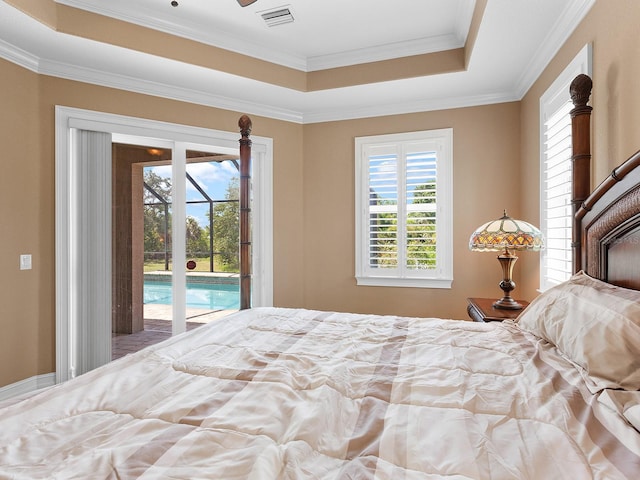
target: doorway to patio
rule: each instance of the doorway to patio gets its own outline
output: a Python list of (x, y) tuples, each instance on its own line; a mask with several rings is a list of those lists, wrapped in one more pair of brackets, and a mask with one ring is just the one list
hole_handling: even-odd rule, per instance
[[(111, 231), (112, 227), (112, 138), (119, 143), (136, 143), (129, 140), (134, 137), (150, 139), (152, 145), (172, 149), (173, 183), (172, 197), (173, 211), (172, 262), (186, 266), (186, 178), (187, 150), (213, 152), (232, 155), (238, 152), (239, 134), (58, 106), (56, 110), (56, 383), (83, 373), (111, 360), (112, 309), (114, 304), (112, 289), (113, 276)], [(273, 163), (271, 139), (253, 136), (252, 188), (253, 276), (252, 302), (254, 306), (271, 306), (273, 301), (272, 224), (272, 179)], [(186, 331), (186, 269), (172, 270), (172, 335)]]
[(173, 307), (173, 274), (176, 269), (186, 270), (186, 329), (192, 329), (239, 309), (239, 156), (186, 149), (185, 256), (187, 260), (185, 266), (173, 263), (173, 180), (172, 149), (149, 144), (147, 139), (138, 139), (138, 144), (113, 142), (113, 253), (112, 360), (164, 339), (172, 334)]

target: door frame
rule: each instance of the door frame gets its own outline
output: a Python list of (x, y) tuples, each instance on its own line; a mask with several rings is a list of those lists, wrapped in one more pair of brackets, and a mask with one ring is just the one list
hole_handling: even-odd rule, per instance
[[(76, 305), (80, 301), (73, 267), (78, 260), (71, 246), (72, 239), (82, 234), (82, 228), (73, 222), (74, 212), (77, 207), (74, 192), (79, 186), (73, 174), (72, 155), (73, 146), (72, 135), (73, 130), (85, 130), (209, 145), (215, 148), (239, 150), (239, 133), (222, 131), (62, 106), (55, 106), (55, 242), (56, 264), (56, 384), (72, 378), (74, 366), (70, 357), (71, 349), (71, 320), (77, 318)], [(257, 307), (273, 306), (273, 139), (266, 137), (252, 136), (252, 241), (252, 265), (253, 279), (252, 304)], [(96, 285), (98, 291), (111, 288), (111, 283), (107, 285)], [(102, 222), (110, 222), (110, 217), (97, 219)], [(103, 253), (111, 255), (111, 251)]]

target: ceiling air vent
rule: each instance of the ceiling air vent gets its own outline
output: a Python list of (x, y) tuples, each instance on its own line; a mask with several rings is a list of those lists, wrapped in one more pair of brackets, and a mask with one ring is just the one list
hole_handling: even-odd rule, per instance
[(256, 12), (262, 17), (266, 24), (270, 27), (287, 23), (293, 22), (294, 20), (291, 10), (288, 6), (283, 7), (279, 7), (266, 11)]

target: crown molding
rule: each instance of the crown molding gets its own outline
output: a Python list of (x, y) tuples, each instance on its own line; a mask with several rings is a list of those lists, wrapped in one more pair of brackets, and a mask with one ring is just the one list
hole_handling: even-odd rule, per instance
[(0, 38), (0, 58), (3, 58), (8, 61), (34, 72), (39, 73), (39, 58), (32, 54), (16, 47), (5, 41)]
[(456, 18), (458, 18), (458, 22), (456, 26), (455, 33), (460, 44), (464, 45), (466, 43), (476, 6), (476, 0), (471, 1), (473, 2), (467, 2), (459, 4), (459, 9)]
[(251, 41), (237, 35), (233, 32), (221, 30), (212, 30), (204, 31), (196, 24), (176, 23), (156, 15), (143, 14), (135, 9), (134, 1), (128, 12), (117, 11), (109, 7), (109, 2), (103, 2), (98, 6), (79, 0), (54, 0), (57, 3), (155, 30), (272, 63), (306, 72), (328, 69), (386, 60), (401, 57), (424, 54), (464, 47), (472, 16), (475, 2), (471, 2), (460, 8), (459, 18), (454, 34), (429, 37), (366, 48), (349, 50), (326, 55), (307, 57), (285, 53)]
[(514, 92), (497, 92), (497, 93), (459, 97), (444, 97), (429, 99), (419, 102), (413, 102), (382, 105), (376, 105), (360, 108), (338, 111), (305, 113), (303, 119), (304, 124), (328, 122), (397, 115), (471, 107), (518, 101), (522, 98)]
[[(219, 30), (203, 31), (201, 27), (193, 24), (177, 23), (158, 16), (143, 14), (133, 8), (124, 13), (120, 10), (117, 11), (109, 8), (109, 2), (102, 2), (99, 7), (79, 0), (55, 0), (55, 2), (64, 5), (140, 26), (233, 52), (302, 71), (306, 71), (306, 58), (277, 51), (267, 48), (261, 44), (252, 42), (229, 31)], [(135, 3), (131, 2), (132, 7), (135, 7)]]
[(0, 56), (23, 67), (40, 74), (153, 96), (245, 113), (300, 124), (306, 124), (413, 113), (469, 107), (521, 100), (522, 96), (516, 92), (498, 93), (460, 97), (445, 97), (425, 100), (421, 102), (412, 102), (382, 105), (372, 105), (362, 108), (309, 112), (295, 111), (218, 95), (192, 89), (187, 89), (167, 84), (64, 63), (41, 60), (0, 40)]
[(236, 98), (221, 96), (198, 90), (184, 88), (174, 85), (97, 70), (74, 65), (42, 60), (38, 73), (71, 80), (148, 95), (233, 111), (237, 111), (296, 123), (302, 123), (302, 113), (280, 108), (274, 106), (245, 101)]
[(464, 40), (461, 41), (457, 35), (443, 35), (408, 41), (382, 45), (314, 57), (309, 57), (307, 61), (307, 71), (316, 71), (359, 64), (393, 59), (398, 57), (398, 52), (402, 51), (402, 57), (425, 54), (464, 47)]
[(550, 33), (545, 39), (529, 63), (529, 67), (524, 71), (516, 83), (515, 90), (520, 99), (524, 96), (539, 77), (587, 14), (595, 3), (595, 0), (573, 0), (566, 5), (562, 15), (558, 17)]
[[(0, 57), (36, 73), (164, 98), (233, 111), (245, 112), (249, 114), (300, 124), (335, 121), (468, 107), (521, 100), (532, 85), (594, 4), (596, 0), (572, 0), (565, 9), (566, 15), (560, 16), (546, 40), (537, 51), (525, 73), (507, 91), (460, 97), (443, 97), (393, 104), (373, 104), (354, 108), (340, 107), (324, 110), (320, 107), (301, 106), (290, 109), (267, 103), (248, 101), (235, 94), (229, 96), (217, 95), (200, 87), (194, 89), (181, 87), (167, 82), (156, 81), (138, 76), (130, 76), (97, 69), (86, 68), (81, 65), (54, 61), (39, 57), (0, 39)], [(267, 100), (271, 97), (264, 95)]]

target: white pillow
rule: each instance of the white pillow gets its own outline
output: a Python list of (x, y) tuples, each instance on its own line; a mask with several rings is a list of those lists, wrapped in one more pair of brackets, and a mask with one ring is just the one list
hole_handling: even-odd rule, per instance
[(623, 415), (628, 422), (635, 428), (640, 432), (640, 405), (634, 405), (629, 407), (624, 410)]
[(628, 391), (612, 390), (606, 389), (598, 397), (598, 402), (608, 407), (620, 415), (637, 430), (640, 432), (640, 391)]
[(627, 390), (640, 390), (640, 291), (627, 289), (606, 283), (579, 272), (565, 282), (542, 293), (521, 313), (517, 320), (519, 327), (553, 344), (573, 362), (583, 369), (591, 383), (591, 390), (596, 391), (606, 388), (619, 388)]

